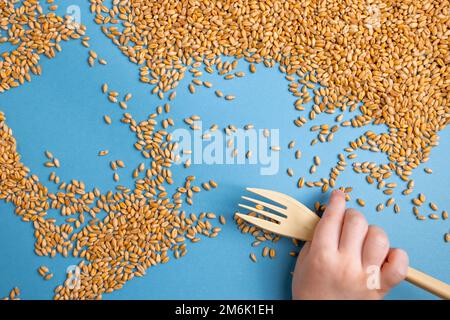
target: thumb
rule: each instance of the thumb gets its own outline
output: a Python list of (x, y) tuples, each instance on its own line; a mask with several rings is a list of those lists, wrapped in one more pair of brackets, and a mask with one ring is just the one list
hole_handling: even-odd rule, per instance
[(392, 288), (397, 285), (406, 278), (409, 263), (409, 259), (407, 253), (403, 250), (394, 248), (390, 250), (387, 257), (385, 262), (382, 267), (381, 272), (381, 285), (383, 291), (388, 291)]

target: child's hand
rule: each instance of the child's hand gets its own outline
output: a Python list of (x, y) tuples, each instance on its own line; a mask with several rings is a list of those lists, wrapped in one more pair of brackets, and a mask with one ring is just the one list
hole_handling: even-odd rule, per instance
[[(354, 209), (346, 209), (344, 193), (336, 189), (332, 194), (327, 207), (322, 218), (317, 225), (312, 241), (305, 244), (299, 255), (293, 277), (292, 293), (294, 299), (381, 299), (393, 287), (405, 278), (408, 265), (408, 256), (402, 249), (390, 249), (388, 238), (382, 229), (374, 226), (369, 226), (363, 215)], [(376, 275), (379, 270), (379, 277)]]

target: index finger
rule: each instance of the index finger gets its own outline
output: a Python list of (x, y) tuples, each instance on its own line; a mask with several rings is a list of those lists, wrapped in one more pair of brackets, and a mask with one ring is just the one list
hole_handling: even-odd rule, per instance
[(311, 248), (314, 250), (314, 248), (325, 248), (334, 250), (338, 249), (339, 242), (344, 216), (346, 203), (345, 202), (345, 193), (339, 190), (334, 190), (331, 195), (326, 209), (321, 219), (318, 223), (314, 232)]

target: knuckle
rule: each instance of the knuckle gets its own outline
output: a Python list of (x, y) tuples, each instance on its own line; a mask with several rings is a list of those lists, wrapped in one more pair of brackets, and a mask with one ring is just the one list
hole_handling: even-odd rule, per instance
[(367, 222), (366, 219), (363, 214), (362, 214), (358, 211), (354, 209), (347, 209), (346, 214), (346, 218), (347, 222), (353, 225), (358, 226), (367, 226)]
[(400, 261), (399, 264), (403, 266), (408, 266), (409, 264), (409, 258), (407, 254), (404, 250), (396, 248), (392, 250), (394, 251), (393, 252), (396, 256), (399, 261)]
[(388, 237), (384, 231), (384, 230), (379, 227), (375, 226), (370, 226), (369, 229), (369, 236), (373, 241), (375, 244), (379, 246), (384, 248), (389, 246), (389, 241)]
[(359, 274), (360, 276), (361, 274), (358, 269), (354, 263), (345, 263), (341, 269), (339, 273), (340, 273), (341, 280), (342, 279), (350, 280), (358, 278)]
[(320, 250), (322, 251), (316, 253), (312, 258), (311, 262), (313, 266), (316, 270), (323, 270), (327, 268), (331, 263), (330, 255), (328, 254), (327, 254), (326, 250)]
[(322, 218), (319, 222), (319, 223), (323, 222), (321, 223), (327, 223), (334, 222), (339, 220), (339, 217), (337, 215), (333, 214), (327, 214), (322, 217)]

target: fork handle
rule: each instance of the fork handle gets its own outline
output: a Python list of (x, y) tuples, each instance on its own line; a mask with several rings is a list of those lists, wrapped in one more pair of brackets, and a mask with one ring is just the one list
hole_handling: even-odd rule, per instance
[(445, 299), (450, 300), (450, 285), (447, 284), (420, 271), (413, 268), (409, 267), (407, 273), (406, 280), (411, 283), (441, 298)]

